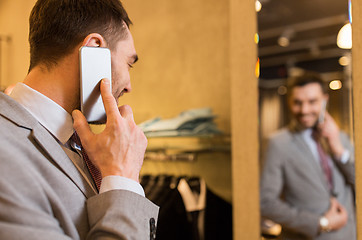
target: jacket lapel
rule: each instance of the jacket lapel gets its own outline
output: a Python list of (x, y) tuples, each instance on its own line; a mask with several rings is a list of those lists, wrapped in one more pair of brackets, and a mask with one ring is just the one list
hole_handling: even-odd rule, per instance
[(76, 167), (63, 150), (59, 144), (49, 132), (42, 126), (38, 122), (30, 113), (19, 104), (11, 98), (1, 93), (0, 98), (0, 114), (11, 121), (18, 126), (24, 128), (31, 130), (32, 136), (39, 145), (49, 156), (64, 174), (71, 179), (74, 183), (84, 195), (88, 198), (92, 196), (96, 193), (94, 189), (82, 175)]
[(53, 160), (59, 167), (63, 172), (66, 175), (73, 181), (82, 192), (88, 198), (92, 196), (97, 193), (96, 191), (90, 184), (82, 175), (60, 146), (58, 142), (39, 124), (34, 126), (32, 130), (32, 135), (34, 139)]
[(300, 157), (298, 158), (300, 161), (304, 161), (309, 167), (311, 173), (312, 172), (314, 176), (317, 175), (320, 181), (323, 185), (325, 189), (329, 192), (327, 182), (324, 176), (324, 174), (320, 164), (319, 163), (319, 159), (315, 159), (315, 157), (307, 144), (300, 133), (301, 132), (297, 132), (293, 133), (293, 141), (296, 149), (299, 149), (297, 150)]

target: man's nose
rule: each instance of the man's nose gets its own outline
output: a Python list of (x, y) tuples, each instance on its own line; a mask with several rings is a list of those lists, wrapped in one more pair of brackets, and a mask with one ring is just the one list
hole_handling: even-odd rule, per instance
[(310, 106), (307, 104), (302, 104), (301, 108), (301, 112), (304, 114), (309, 112), (310, 110)]
[(124, 92), (127, 93), (131, 92), (132, 90), (131, 82), (129, 82), (124, 89)]

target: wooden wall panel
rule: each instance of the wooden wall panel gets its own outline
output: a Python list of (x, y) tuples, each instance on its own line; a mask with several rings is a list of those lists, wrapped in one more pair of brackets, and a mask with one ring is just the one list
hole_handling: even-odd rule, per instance
[(254, 240), (260, 239), (259, 220), (259, 191), (258, 140), (258, 83), (255, 73), (255, 66), (257, 59), (257, 46), (254, 42), (254, 35), (256, 32), (256, 15), (254, 1), (230, 0), (230, 63), (231, 87), (232, 156), (233, 189), (234, 225), (234, 240), (243, 240), (247, 239)]
[(352, 15), (353, 19), (352, 27), (353, 35), (352, 62), (353, 97), (354, 125), (355, 147), (356, 171), (356, 192), (357, 200), (356, 198), (357, 214), (357, 233), (358, 239), (362, 240), (362, 230), (361, 226), (362, 216), (362, 67), (361, 69), (362, 63), (362, 2), (359, 0), (352, 0), (353, 11)]

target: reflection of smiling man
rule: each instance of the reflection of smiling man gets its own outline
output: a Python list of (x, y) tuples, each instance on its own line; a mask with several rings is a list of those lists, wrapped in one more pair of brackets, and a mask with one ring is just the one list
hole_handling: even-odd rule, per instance
[(288, 128), (284, 128), (271, 137), (266, 155), (266, 160), (261, 180), (261, 210), (262, 216), (281, 224), (283, 228), (282, 239), (316, 239), (351, 240), (356, 239), (353, 192), (354, 178), (354, 164), (352, 148), (346, 135), (341, 132), (332, 117), (326, 112), (323, 120), (319, 120), (328, 97), (323, 81), (317, 75), (307, 74), (293, 79), (288, 89), (289, 94), (288, 98), (289, 106), (293, 119)]

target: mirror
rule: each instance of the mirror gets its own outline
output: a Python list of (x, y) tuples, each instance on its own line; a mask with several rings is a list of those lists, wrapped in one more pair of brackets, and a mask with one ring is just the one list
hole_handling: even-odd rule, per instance
[[(333, 230), (329, 233), (332, 238), (333, 234), (350, 234), (342, 236), (346, 239), (355, 239), (355, 231), (354, 198), (353, 187), (348, 182), (348, 176), (355, 172), (350, 169), (347, 175), (338, 164), (341, 157), (329, 157), (327, 167), (332, 173), (333, 182), (331, 188), (338, 189), (335, 198), (344, 208), (348, 216), (347, 225), (336, 231), (332, 222), (327, 222), (325, 229), (321, 217), (329, 210), (331, 205), (328, 199), (333, 197), (328, 191), (318, 190), (318, 186), (326, 185), (326, 177), (319, 159), (318, 143), (311, 143), (302, 137), (304, 130), (284, 128), (294, 121), (303, 126), (302, 121), (308, 121), (308, 117), (317, 120), (321, 107), (314, 111), (309, 109), (290, 111), (290, 101), (294, 107), (298, 99), (300, 105), (300, 99), (296, 97), (297, 90), (303, 90), (303, 99), (312, 100), (306, 97), (306, 89), (312, 83), (287, 89), (291, 78), (301, 76), (308, 72), (317, 72), (328, 89), (329, 100), (327, 106), (327, 111), (340, 129), (348, 137), (343, 145), (345, 151), (349, 144), (353, 145), (353, 132), (351, 90), (352, 86), (351, 73), (351, 53), (349, 49), (341, 49), (336, 44), (338, 32), (349, 21), (349, 2), (345, 1), (335, 1), (319, 0), (313, 1), (259, 0), (256, 5), (261, 7), (258, 17), (260, 72), (259, 83), (260, 147), (261, 177), (261, 213), (262, 219), (261, 228), (264, 237), (275, 239), (282, 236), (297, 239), (308, 236), (314, 239), (323, 239), (324, 231)], [(324, 148), (326, 153), (334, 151), (329, 144), (338, 140), (330, 140)], [(346, 157), (346, 164), (353, 163), (353, 150), (350, 150), (350, 157)], [(273, 209), (267, 211), (267, 206)], [(331, 156), (336, 154), (326, 154)]]

